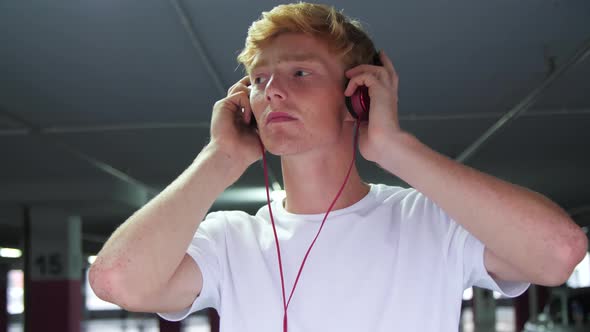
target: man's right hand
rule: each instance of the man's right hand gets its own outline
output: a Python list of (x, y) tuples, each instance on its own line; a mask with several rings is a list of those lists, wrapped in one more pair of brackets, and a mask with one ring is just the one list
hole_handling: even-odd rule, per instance
[(250, 85), (249, 77), (246, 76), (229, 88), (228, 93), (226, 97), (216, 102), (213, 108), (211, 127), (211, 142), (208, 144), (221, 152), (225, 153), (230, 156), (238, 163), (242, 165), (246, 168), (257, 160), (261, 158), (261, 149), (256, 127), (252, 125), (254, 115), (249, 101)]

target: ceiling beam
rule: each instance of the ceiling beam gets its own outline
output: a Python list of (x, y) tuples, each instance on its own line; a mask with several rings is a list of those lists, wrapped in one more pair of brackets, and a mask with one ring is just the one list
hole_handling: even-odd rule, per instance
[(96, 202), (116, 202), (121, 203), (131, 208), (136, 209), (146, 204), (151, 197), (150, 193), (136, 186), (125, 183), (108, 181), (96, 182), (89, 182), (77, 181), (65, 182), (60, 182), (3, 183), (0, 193), (0, 202), (11, 204), (19, 203), (42, 204), (57, 204), (61, 206), (75, 206), (84, 202), (88, 202), (96, 204)]
[[(181, 4), (179, 0), (170, 0), (171, 4), (174, 8), (183, 27), (188, 35), (192, 45), (198, 54), (209, 75), (213, 80), (215, 86), (219, 93), (219, 98), (224, 98), (227, 93), (226, 85), (222, 82), (221, 77), (212, 62), (204, 47), (202, 41), (199, 39), (195, 28), (186, 12), (185, 8)], [(280, 184), (274, 172), (269, 166), (267, 166), (269, 179), (275, 189), (280, 188)]]
[(195, 32), (195, 28), (180, 1), (176, 0), (169, 0), (176, 13), (183, 27), (189, 38), (192, 45), (206, 69), (209, 75), (213, 80), (215, 86), (221, 98), (225, 97), (227, 93), (225, 85), (222, 81), (220, 75), (214, 66), (210, 58), (206, 52), (201, 41)]
[[(64, 142), (54, 137), (50, 137), (44, 136), (43, 140), (38, 140), (43, 144), (51, 144), (71, 154), (88, 163), (90, 166), (123, 182), (139, 188), (153, 196), (157, 195), (159, 191), (109, 164), (70, 146)], [(0, 114), (25, 127), (29, 135), (35, 135), (39, 136), (43, 135), (41, 127), (23, 118), (4, 109), (0, 108)]]
[[(210, 122), (147, 122), (144, 123), (104, 125), (74, 126), (55, 126), (38, 129), (37, 134), (44, 135), (77, 134), (86, 134), (112, 132), (133, 131), (158, 130), (197, 129), (210, 129)], [(420, 113), (400, 114), (399, 119), (405, 122), (459, 120), (497, 119), (504, 115), (504, 112), (455, 113)], [(555, 117), (576, 115), (577, 116), (590, 116), (590, 109), (565, 109), (527, 111), (519, 116), (525, 118)], [(31, 131), (25, 128), (7, 128), (5, 129), (0, 129), (0, 136), (23, 136), (30, 135)]]
[(527, 96), (511, 109), (507, 112), (494, 124), (459, 155), (456, 159), (458, 162), (465, 163), (475, 155), (482, 147), (494, 135), (502, 128), (515, 119), (521, 114), (525, 112), (535, 103), (547, 87), (548, 87), (558, 78), (569, 69), (575, 65), (583, 61), (590, 53), (590, 38), (583, 43), (583, 44), (574, 54), (571, 58), (545, 78), (541, 85), (530, 92)]

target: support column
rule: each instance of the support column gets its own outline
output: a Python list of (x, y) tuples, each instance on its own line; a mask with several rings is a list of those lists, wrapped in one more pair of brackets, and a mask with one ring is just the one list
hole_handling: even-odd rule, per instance
[(65, 211), (49, 208), (25, 208), (25, 303), (24, 332), (47, 331), (80, 332), (81, 328), (82, 300), (81, 274), (82, 270), (81, 239), (81, 221), (79, 217), (68, 215)]
[(8, 332), (8, 323), (7, 300), (7, 291), (8, 283), (7, 281), (9, 268), (7, 264), (0, 263), (0, 332)]
[(174, 322), (168, 321), (158, 316), (159, 324), (159, 331), (162, 332), (179, 332), (181, 331), (182, 321)]
[(495, 331), (496, 315), (496, 302), (493, 296), (493, 292), (489, 290), (476, 287), (473, 287), (473, 307), (474, 327), (476, 331)]

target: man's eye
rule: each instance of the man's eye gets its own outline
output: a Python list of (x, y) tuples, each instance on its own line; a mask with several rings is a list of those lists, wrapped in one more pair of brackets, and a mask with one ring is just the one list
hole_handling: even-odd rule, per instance
[(297, 70), (296, 72), (295, 70), (295, 76), (303, 77), (309, 75), (309, 73), (305, 71), (301, 70)]
[(254, 84), (260, 84), (264, 82), (264, 78), (262, 77), (255, 77), (253, 81)]

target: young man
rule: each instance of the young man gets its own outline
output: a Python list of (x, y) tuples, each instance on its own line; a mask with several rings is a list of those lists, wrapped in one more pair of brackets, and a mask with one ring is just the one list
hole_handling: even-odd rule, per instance
[[(558, 285), (564, 282), (587, 251), (587, 238), (559, 207), (539, 194), (502, 181), (455, 162), (431, 150), (399, 127), (397, 116), (398, 77), (390, 59), (382, 51), (379, 55), (383, 66), (370, 65), (375, 47), (359, 25), (327, 6), (301, 3), (276, 7), (251, 25), (245, 48), (239, 57), (249, 74), (229, 89), (228, 96), (214, 104), (210, 141), (187, 170), (164, 191), (127, 220), (107, 242), (90, 270), (90, 282), (98, 296), (132, 311), (160, 312), (165, 319), (178, 320), (196, 310), (213, 306), (221, 315), (221, 331), (384, 331), (457, 331), (463, 290), (474, 285), (489, 288), (514, 297), (525, 291), (529, 284)], [(207, 212), (216, 198), (243, 174), (244, 170), (262, 156), (259, 138), (269, 152), (281, 156), (286, 200), (272, 203), (272, 212), (265, 206), (254, 216), (238, 211)], [(345, 181), (352, 156), (355, 122), (346, 109), (344, 98), (363, 85), (368, 87), (371, 100), (370, 120), (361, 125), (359, 146), (363, 157), (374, 162), (411, 185), (411, 189), (364, 183), (354, 166), (322, 229), (322, 223), (335, 196)], [(256, 118), (257, 130), (250, 125), (252, 117)]]

